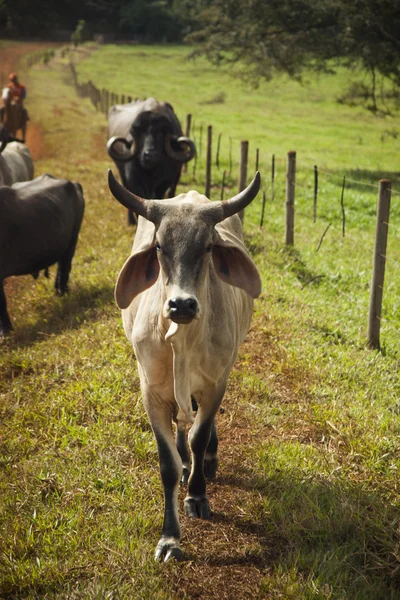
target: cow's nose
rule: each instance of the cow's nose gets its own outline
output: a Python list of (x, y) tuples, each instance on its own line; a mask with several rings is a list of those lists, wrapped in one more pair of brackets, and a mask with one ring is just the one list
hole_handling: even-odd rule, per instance
[(157, 163), (159, 159), (159, 155), (157, 151), (154, 149), (144, 149), (142, 153), (141, 160), (142, 166), (145, 168), (151, 167)]
[(178, 323), (189, 323), (195, 318), (198, 311), (198, 303), (196, 299), (191, 297), (183, 299), (181, 298), (173, 298), (169, 300), (169, 311), (171, 320)]

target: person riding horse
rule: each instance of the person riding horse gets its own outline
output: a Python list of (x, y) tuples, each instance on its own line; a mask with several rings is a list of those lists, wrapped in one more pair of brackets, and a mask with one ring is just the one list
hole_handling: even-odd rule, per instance
[(28, 113), (23, 103), (23, 102), (26, 97), (26, 87), (19, 82), (18, 75), (15, 73), (11, 73), (9, 77), (10, 83), (4, 88), (2, 96), (4, 105), (0, 110), (0, 119), (11, 135), (16, 135), (18, 129), (21, 129), (23, 133), (23, 138), (25, 139), (26, 124), (29, 119)]

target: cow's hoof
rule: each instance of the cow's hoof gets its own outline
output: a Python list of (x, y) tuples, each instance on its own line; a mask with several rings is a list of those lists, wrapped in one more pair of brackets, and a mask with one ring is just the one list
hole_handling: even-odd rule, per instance
[(155, 561), (159, 562), (163, 561), (166, 562), (172, 559), (181, 560), (183, 556), (183, 552), (179, 545), (179, 541), (174, 538), (161, 538), (156, 548), (154, 557)]
[(181, 480), (181, 484), (186, 485), (189, 479), (190, 473), (190, 469), (187, 467), (183, 466), (183, 470)]
[(189, 497), (185, 498), (184, 503), (184, 510), (187, 517), (193, 518), (197, 518), (210, 519), (210, 512), (209, 503), (207, 498), (208, 497), (204, 496), (199, 498)]
[(7, 336), (11, 333), (13, 329), (11, 325), (11, 324), (9, 325), (0, 325), (0, 338), (3, 338)]
[(204, 463), (204, 473), (205, 477), (209, 480), (214, 479), (216, 475), (218, 464), (218, 460), (217, 456), (212, 458), (205, 458)]

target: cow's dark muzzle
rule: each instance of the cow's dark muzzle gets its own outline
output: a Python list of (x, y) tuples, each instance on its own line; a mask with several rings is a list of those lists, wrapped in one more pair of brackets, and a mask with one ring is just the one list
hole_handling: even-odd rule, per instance
[(143, 169), (149, 170), (153, 168), (160, 163), (161, 157), (160, 153), (156, 151), (152, 150), (144, 150), (140, 156), (140, 162)]
[(171, 320), (176, 323), (183, 324), (187, 324), (191, 322), (196, 316), (198, 312), (198, 301), (194, 298), (190, 298), (182, 299), (178, 298), (174, 298), (169, 301), (169, 313)]

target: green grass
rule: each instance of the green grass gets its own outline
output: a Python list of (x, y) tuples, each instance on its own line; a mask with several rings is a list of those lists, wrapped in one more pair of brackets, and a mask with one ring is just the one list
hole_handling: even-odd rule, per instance
[[(29, 112), (45, 133), (45, 153), (36, 164), (36, 175), (46, 172), (80, 181), (85, 191), (86, 212), (71, 275), (71, 293), (64, 299), (53, 295), (54, 266), (50, 279), (17, 278), (5, 286), (15, 333), (2, 343), (0, 370), (0, 597), (9, 599), (130, 598), (267, 598), (400, 599), (398, 532), (399, 518), (400, 355), (399, 350), (399, 230), (390, 230), (382, 328), (382, 353), (365, 348), (377, 194), (376, 181), (387, 173), (398, 186), (396, 139), (383, 132), (400, 129), (400, 116), (378, 118), (363, 110), (334, 103), (349, 77), (343, 72), (334, 78), (322, 77), (302, 87), (283, 78), (252, 90), (202, 61), (187, 62), (185, 48), (105, 46), (78, 64), (79, 79), (135, 97), (152, 95), (171, 102), (181, 117), (192, 111), (198, 142), (200, 125), (213, 124), (215, 137), (221, 131), (221, 170), (212, 169), (215, 185), (229, 166), (229, 136), (235, 151), (229, 193), (235, 193), (240, 139), (249, 139), (252, 159), (258, 146), (267, 201), (264, 227), (260, 231), (261, 195), (245, 212), (245, 239), (262, 274), (263, 292), (257, 303), (252, 329), (232, 375), (220, 421), (221, 433), (220, 476), (209, 489), (213, 516), (211, 523), (194, 523), (182, 518), (186, 563), (157, 566), (151, 557), (161, 528), (162, 496), (155, 443), (141, 404), (135, 359), (123, 333), (120, 316), (112, 298), (115, 278), (130, 250), (133, 231), (125, 226), (125, 210), (114, 201), (107, 188), (106, 121), (86, 100), (78, 99), (68, 81), (67, 57), (32, 68), (29, 74)], [(285, 153), (294, 148), (298, 157), (295, 248), (284, 248)], [(204, 136), (203, 153), (197, 164), (195, 181), (191, 165), (178, 190), (204, 187)], [(313, 164), (320, 166), (319, 219), (312, 224)], [(341, 234), (340, 201), (342, 176), (362, 183), (348, 183), (345, 193), (346, 237)], [(271, 153), (276, 155), (275, 198), (272, 202), (269, 177)], [(393, 195), (391, 222), (400, 229), (398, 196)], [(223, 104), (204, 103), (225, 92)], [(318, 242), (330, 221), (332, 225), (317, 253)], [(219, 198), (217, 184), (211, 197)]]

